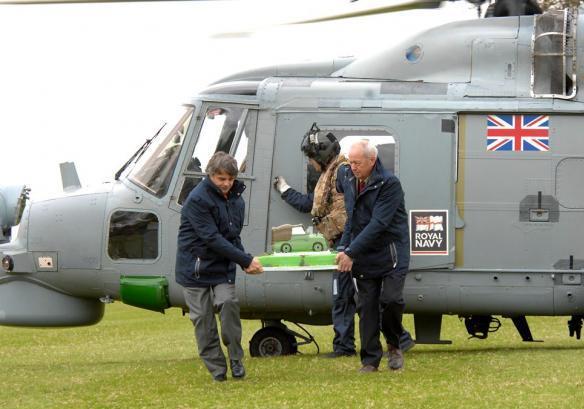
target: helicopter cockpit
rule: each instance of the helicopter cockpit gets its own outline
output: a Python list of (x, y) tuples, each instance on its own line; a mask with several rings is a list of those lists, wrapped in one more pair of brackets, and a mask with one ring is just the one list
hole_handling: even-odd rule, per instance
[(128, 176), (129, 180), (143, 189), (157, 197), (161, 197), (165, 195), (168, 190), (173, 173), (194, 111), (194, 106), (187, 105), (185, 110), (180, 112), (179, 119), (175, 122), (176, 124), (166, 135), (156, 138), (153, 143), (137, 161), (135, 166), (130, 172)]

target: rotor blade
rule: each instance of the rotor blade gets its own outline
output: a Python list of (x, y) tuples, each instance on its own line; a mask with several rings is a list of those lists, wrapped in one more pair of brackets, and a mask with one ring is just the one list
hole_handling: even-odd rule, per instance
[[(443, 0), (394, 0), (387, 5), (375, 7), (363, 7), (334, 15), (330, 15), (302, 20), (294, 21), (283, 21), (279, 23), (271, 24), (264, 27), (264, 28), (305, 24), (312, 23), (332, 21), (357, 17), (404, 11), (415, 9), (432, 8), (438, 8)], [(212, 39), (234, 39), (250, 37), (261, 28), (255, 27), (256, 28), (216, 33), (210, 36)], [(349, 7), (354, 7), (358, 3), (354, 3)]]
[(304, 24), (346, 19), (356, 17), (366, 16), (387, 13), (410, 10), (412, 9), (431, 8), (435, 8), (439, 7), (443, 0), (407, 0), (405, 1), (396, 1), (391, 5), (369, 8), (328, 16), (300, 21), (289, 23), (290, 24)]
[(7, 4), (7, 5), (30, 4), (56, 4), (79, 3), (124, 3), (137, 2), (178, 1), (214, 1), (212, 0), (0, 0), (0, 5)]

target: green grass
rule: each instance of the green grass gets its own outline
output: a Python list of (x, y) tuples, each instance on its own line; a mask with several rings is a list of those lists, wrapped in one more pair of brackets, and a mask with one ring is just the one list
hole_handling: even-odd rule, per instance
[[(245, 358), (248, 375), (245, 380), (214, 383), (196, 354), (191, 322), (174, 309), (163, 315), (115, 303), (107, 307), (105, 319), (97, 326), (71, 329), (33, 329), (0, 327), (0, 408), (330, 408), (563, 408), (578, 408), (584, 405), (584, 369), (582, 353), (584, 342), (567, 337), (566, 317), (528, 319), (535, 338), (544, 339), (545, 343), (522, 343), (510, 320), (504, 319), (502, 329), (485, 340), (468, 339), (462, 323), (455, 317), (445, 317), (442, 339), (453, 339), (454, 345), (419, 345), (406, 355), (406, 369), (399, 373), (389, 373), (384, 360), (377, 374), (359, 374), (359, 358), (327, 359), (317, 355), (315, 346), (301, 346), (302, 355), (265, 359)], [(325, 353), (331, 350), (332, 327), (309, 327)], [(256, 321), (244, 321), (244, 346), (247, 352), (249, 340), (260, 324)], [(411, 316), (406, 316), (406, 327), (413, 329)]]

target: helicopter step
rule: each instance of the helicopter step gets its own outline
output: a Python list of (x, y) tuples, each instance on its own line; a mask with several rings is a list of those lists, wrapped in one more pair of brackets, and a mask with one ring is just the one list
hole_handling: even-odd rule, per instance
[(418, 344), (450, 344), (453, 342), (449, 340), (440, 340), (442, 318), (442, 314), (414, 314), (414, 323), (416, 338), (415, 342)]
[[(293, 323), (304, 331), (306, 335), (297, 332), (290, 329), (279, 320), (262, 320), (262, 328), (255, 333), (250, 341), (250, 355), (253, 357), (269, 357), (286, 355), (290, 355), (298, 353), (298, 346), (314, 343), (317, 349), (317, 354), (320, 350), (319, 345), (311, 334), (303, 327), (297, 323)], [(297, 337), (304, 341), (298, 343)]]

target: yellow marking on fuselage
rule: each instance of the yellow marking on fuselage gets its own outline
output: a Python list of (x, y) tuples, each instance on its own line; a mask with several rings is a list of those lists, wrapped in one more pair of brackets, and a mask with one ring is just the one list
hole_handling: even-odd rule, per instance
[[(456, 152), (457, 156), (457, 180), (455, 188), (455, 195), (456, 207), (458, 211), (458, 215), (464, 220), (464, 188), (465, 166), (465, 158), (466, 126), (466, 115), (460, 115), (458, 118), (458, 152)], [(455, 267), (464, 267), (464, 228), (455, 229)]]

